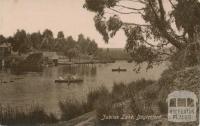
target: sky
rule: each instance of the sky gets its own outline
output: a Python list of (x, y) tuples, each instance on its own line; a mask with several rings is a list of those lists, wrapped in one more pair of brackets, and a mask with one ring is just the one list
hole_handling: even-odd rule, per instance
[(123, 32), (121, 31), (117, 33), (116, 37), (110, 40), (109, 44), (105, 44), (101, 36), (96, 29), (94, 25), (93, 17), (96, 13), (90, 12), (83, 8), (84, 0), (0, 0), (0, 33), (7, 37), (14, 34), (18, 29), (23, 29), (30, 33), (39, 31), (42, 32), (47, 28), (53, 31), (55, 37), (58, 31), (63, 31), (66, 36), (72, 35), (74, 39), (77, 39), (77, 36), (81, 33), (93, 39), (98, 43), (99, 47), (110, 48), (125, 48), (126, 38)]

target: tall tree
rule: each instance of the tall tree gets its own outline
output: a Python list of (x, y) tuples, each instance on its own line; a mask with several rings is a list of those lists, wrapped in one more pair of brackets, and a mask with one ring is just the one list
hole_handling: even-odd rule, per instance
[(78, 52), (77, 48), (73, 47), (75, 48), (71, 48), (65, 51), (65, 54), (69, 59), (70, 62), (73, 58), (77, 57), (79, 52)]
[(54, 43), (55, 45), (54, 41), (53, 32), (51, 30), (47, 29), (43, 32), (43, 36), (42, 34), (43, 38), (41, 46), (41, 48), (45, 50), (52, 50), (54, 47)]
[(14, 51), (18, 52), (19, 55), (23, 53), (25, 53), (29, 51), (31, 47), (31, 42), (30, 44), (29, 38), (28, 38), (25, 30), (17, 30), (17, 31), (14, 36), (14, 38), (13, 36), (14, 42), (12, 44), (13, 48), (13, 52)]
[(90, 42), (89, 43), (87, 51), (89, 55), (96, 55), (98, 48), (98, 46), (94, 40), (93, 40)]
[(2, 35), (0, 35), (0, 44), (2, 44), (6, 42), (6, 38)]
[[(139, 64), (143, 62), (148, 62), (149, 66), (147, 67), (152, 67), (153, 64), (168, 60), (178, 56), (181, 64), (178, 65), (183, 66), (191, 66), (199, 63), (199, 59), (200, 43), (195, 39), (199, 36), (200, 26), (200, 2), (197, 0), (85, 0), (84, 7), (91, 11), (96, 13), (94, 20), (96, 29), (102, 34), (105, 41), (108, 42), (111, 37), (115, 36), (117, 31), (121, 29), (123, 30), (127, 38), (126, 48), (130, 53), (134, 60)], [(125, 15), (131, 17), (136, 18), (140, 16), (142, 20), (138, 23), (138, 22), (131, 20), (133, 21), (128, 22), (124, 19)], [(169, 48), (167, 52), (165, 48)], [(142, 24), (140, 22), (145, 22)]]
[(63, 39), (65, 37), (63, 31), (59, 31), (57, 35), (58, 40), (59, 39)]
[(68, 36), (66, 39), (65, 45), (65, 49), (68, 50), (72, 48), (75, 48), (76, 44), (76, 42), (73, 38), (72, 36)]
[(56, 51), (60, 51), (64, 50), (64, 45), (66, 40), (65, 39), (64, 33), (61, 31), (59, 31), (57, 35), (57, 37), (55, 41), (55, 49)]
[(31, 34), (30, 37), (31, 41), (33, 45), (32, 44), (33, 48), (38, 49), (42, 48), (41, 47), (42, 41), (42, 36), (40, 32), (35, 32)]
[(89, 38), (85, 38), (83, 34), (80, 34), (78, 37), (78, 44), (81, 50), (80, 49), (81, 53), (86, 54), (87, 54), (87, 51), (89, 43), (91, 40)]

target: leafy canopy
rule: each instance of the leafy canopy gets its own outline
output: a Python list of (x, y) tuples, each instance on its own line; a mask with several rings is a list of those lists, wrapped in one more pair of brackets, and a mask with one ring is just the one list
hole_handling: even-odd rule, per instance
[[(199, 55), (200, 47), (200, 43), (198, 39), (199, 35), (200, 25), (200, 4), (198, 0), (85, 0), (85, 3), (83, 7), (90, 11), (97, 13), (94, 18), (95, 26), (106, 42), (111, 38), (115, 36), (117, 31), (121, 29), (123, 30), (127, 38), (126, 48), (136, 62), (139, 64), (143, 62), (147, 62), (150, 69), (156, 62), (156, 64), (170, 59), (174, 59), (174, 56), (183, 57), (179, 60), (185, 66), (189, 66), (194, 65), (199, 63), (200, 59)], [(141, 22), (130, 20), (126, 21), (124, 17), (128, 17), (131, 19), (141, 17)]]

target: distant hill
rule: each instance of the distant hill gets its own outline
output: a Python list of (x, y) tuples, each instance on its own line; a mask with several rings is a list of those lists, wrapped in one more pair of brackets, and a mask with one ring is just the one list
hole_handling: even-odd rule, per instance
[(127, 60), (131, 58), (129, 54), (122, 48), (100, 48), (98, 52), (98, 53), (97, 57), (101, 59), (104, 58), (102, 59), (107, 58), (105, 59), (110, 58), (116, 60)]

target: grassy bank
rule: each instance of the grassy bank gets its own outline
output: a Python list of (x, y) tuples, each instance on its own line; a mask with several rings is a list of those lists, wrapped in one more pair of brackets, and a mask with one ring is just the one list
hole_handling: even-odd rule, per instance
[[(105, 116), (109, 116), (111, 115), (121, 117), (125, 114), (129, 114), (135, 116), (139, 114), (143, 115), (144, 114), (151, 114), (155, 115), (160, 114), (161, 111), (166, 113), (166, 107), (161, 101), (157, 100), (157, 96), (155, 90), (159, 89), (155, 83), (157, 83), (155, 81), (142, 79), (128, 84), (122, 83), (116, 83), (114, 84), (111, 92), (110, 92), (104, 87), (103, 86), (92, 91), (87, 95), (87, 101), (84, 103), (80, 103), (76, 101), (70, 102), (62, 102), (61, 104), (62, 116), (62, 120), (68, 120), (77, 117), (86, 112), (95, 110), (96, 111), (97, 123), (100, 125), (113, 125), (117, 126), (122, 124), (126, 122), (126, 120), (110, 118), (111, 119), (105, 119)], [(153, 108), (153, 104), (150, 103), (154, 103), (158, 106), (157, 111), (159, 111), (159, 113), (155, 113), (155, 110), (151, 109)], [(153, 89), (152, 89), (148, 87), (153, 87)], [(146, 107), (145, 109), (143, 108)]]
[(36, 105), (36, 106), (23, 107), (18, 107), (2, 106), (1, 104), (0, 109), (0, 124), (5, 125), (24, 125), (36, 124), (47, 123), (55, 123), (59, 120), (52, 114), (47, 114), (42, 107)]
[[(122, 83), (116, 83), (114, 84), (111, 92), (109, 92), (107, 88), (103, 87), (103, 86), (89, 92), (87, 96), (87, 100), (85, 102), (81, 102), (76, 100), (72, 100), (60, 101), (59, 105), (61, 112), (61, 118), (57, 119), (53, 114), (47, 114), (42, 107), (36, 106), (25, 108), (21, 108), (5, 106), (6, 107), (0, 106), (0, 124), (32, 124), (51, 123), (55, 123), (59, 121), (68, 121), (72, 119), (76, 118), (84, 114), (96, 110), (96, 120), (98, 124), (103, 125), (107, 125), (111, 124), (117, 126), (125, 122), (125, 120), (108, 119), (104, 119), (105, 116), (116, 115), (120, 117), (124, 114), (131, 114), (135, 116), (138, 114), (150, 114), (155, 112), (151, 109), (152, 104), (149, 103), (156, 103), (161, 111), (165, 113), (166, 109), (163, 103), (159, 101), (156, 101), (157, 97), (155, 90), (157, 90), (156, 85), (154, 81), (141, 79), (128, 84)], [(148, 105), (147, 109), (143, 109), (144, 105)], [(152, 89), (148, 87), (156, 87)]]

